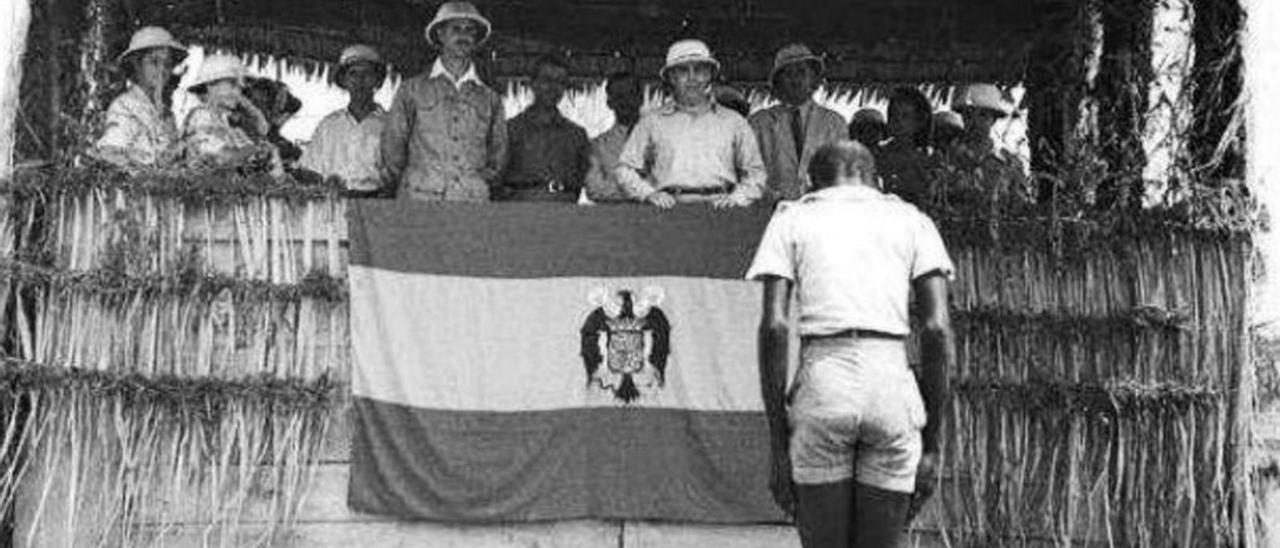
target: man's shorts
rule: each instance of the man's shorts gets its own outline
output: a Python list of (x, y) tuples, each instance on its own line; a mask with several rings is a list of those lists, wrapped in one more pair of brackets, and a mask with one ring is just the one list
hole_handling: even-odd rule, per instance
[(833, 483), (853, 478), (859, 483), (892, 491), (909, 493), (914, 491), (915, 477), (922, 451), (921, 430), (926, 422), (926, 414), (916, 381), (906, 362), (904, 343), (899, 340), (871, 338), (832, 338), (807, 340), (802, 344), (800, 364), (790, 396), (789, 420), (792, 428), (790, 451), (794, 482), (801, 484)]

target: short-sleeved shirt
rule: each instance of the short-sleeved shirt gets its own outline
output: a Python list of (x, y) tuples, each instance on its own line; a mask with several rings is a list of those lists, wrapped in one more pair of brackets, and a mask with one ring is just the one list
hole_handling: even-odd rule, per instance
[(851, 329), (863, 329), (904, 336), (909, 334), (908, 299), (912, 280), (936, 271), (950, 278), (955, 270), (933, 221), (911, 205), (898, 198), (865, 186), (838, 186), (812, 193), (793, 203), (784, 203), (769, 223), (747, 275), (748, 279), (776, 276), (796, 282), (799, 301), (799, 331), (801, 335), (824, 335)]
[(329, 114), (317, 126), (310, 142), (303, 153), (298, 166), (327, 176), (341, 177), (349, 190), (375, 190), (380, 186), (381, 172), (380, 149), (381, 135), (385, 122), (386, 113), (379, 107), (362, 120), (358, 120), (345, 108)]
[(594, 138), (591, 142), (590, 166), (585, 181), (585, 189), (587, 197), (594, 202), (619, 202), (631, 200), (616, 175), (616, 170), (619, 165), (619, 159), (631, 129), (620, 124), (614, 124), (610, 129)]
[(124, 157), (136, 164), (150, 166), (157, 164), (165, 150), (174, 145), (178, 138), (177, 128), (172, 114), (168, 109), (157, 106), (140, 86), (131, 83), (127, 90), (112, 101), (105, 115), (104, 131), (94, 146), (97, 150), (116, 149), (124, 152)]
[[(799, 198), (809, 188), (808, 166), (813, 154), (824, 145), (846, 138), (847, 132), (845, 121), (842, 115), (808, 100), (804, 105), (794, 106), (780, 104), (753, 114), (749, 119), (750, 124), (755, 132), (768, 173), (767, 185), (770, 192), (775, 198), (793, 200)], [(798, 151), (795, 130), (797, 116), (803, 133), (802, 148)]]
[(463, 77), (456, 80), (446, 72), (438, 59), (431, 72), (405, 80), (397, 91), (382, 134), (381, 155), (387, 176), (396, 187), (400, 198), (431, 201), (488, 201), (490, 186), (497, 183), (507, 155), (507, 126), (501, 97), (475, 77), (474, 64)]
[(754, 133), (744, 117), (736, 112), (713, 103), (703, 111), (692, 111), (670, 103), (654, 111), (643, 115), (629, 137), (621, 155), (617, 176), (633, 199), (644, 200), (653, 192), (672, 187), (692, 189), (725, 188), (738, 201), (748, 203), (761, 197), (767, 177)]

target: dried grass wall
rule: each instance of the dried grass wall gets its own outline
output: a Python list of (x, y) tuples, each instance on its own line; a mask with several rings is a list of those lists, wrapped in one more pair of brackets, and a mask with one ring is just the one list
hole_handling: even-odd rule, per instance
[[(13, 464), (0, 471), (0, 505), (25, 513), (24, 539), (40, 546), (165, 546), (194, 526), (209, 546), (265, 546), (280, 542), (297, 510), (348, 377), (343, 202), (330, 190), (231, 174), (180, 174), (129, 179), (88, 172), (62, 172), (18, 178), (19, 213), (4, 228), (5, 271), (16, 286), (16, 350), (0, 369), (0, 448)], [(1238, 546), (1251, 521), (1242, 432), (1251, 408), (1251, 382), (1242, 375), (1247, 239), (1160, 221), (1117, 223), (939, 219), (959, 270), (952, 301), (960, 339), (940, 498), (919, 525), (951, 546), (1054, 546), (1181, 547)]]

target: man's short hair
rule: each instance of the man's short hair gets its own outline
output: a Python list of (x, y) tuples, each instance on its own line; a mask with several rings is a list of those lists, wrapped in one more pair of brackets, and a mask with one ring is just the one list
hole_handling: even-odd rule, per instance
[(843, 139), (836, 142), (825, 145), (815, 152), (810, 162), (808, 171), (813, 188), (817, 190), (833, 186), (840, 176), (854, 176), (866, 182), (872, 182), (876, 176), (875, 160), (871, 152), (862, 144), (852, 140)]

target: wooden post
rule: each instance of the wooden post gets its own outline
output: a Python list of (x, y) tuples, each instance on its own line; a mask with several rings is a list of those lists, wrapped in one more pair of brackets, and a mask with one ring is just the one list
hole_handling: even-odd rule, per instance
[[(1037, 173), (1058, 174), (1063, 164), (1077, 155), (1078, 150), (1096, 145), (1097, 117), (1091, 94), (1101, 50), (1102, 34), (1100, 9), (1096, 0), (1080, 1), (1063, 13), (1065, 20), (1054, 19), (1053, 24), (1064, 23), (1067, 31), (1043, 33), (1044, 38), (1034, 45), (1027, 79), (1028, 131), (1032, 148), (1032, 168)], [(1038, 190), (1038, 200), (1044, 203), (1052, 201), (1057, 193), (1047, 177)]]
[[(1280, 3), (1273, 0), (1243, 0), (1244, 16), (1243, 65), (1246, 113), (1245, 124), (1245, 172), (1247, 186), (1270, 217), (1269, 230), (1256, 230), (1253, 239), (1259, 263), (1251, 270), (1257, 274), (1250, 289), (1248, 326), (1255, 332), (1260, 349), (1276, 349), (1280, 343), (1280, 228), (1276, 224), (1280, 208), (1280, 143), (1280, 124), (1275, 123), (1280, 114), (1280, 54)], [(1263, 400), (1256, 403), (1260, 412), (1254, 423), (1262, 452), (1250, 464), (1250, 473), (1269, 468), (1274, 472), (1280, 459), (1280, 401), (1267, 401), (1267, 394), (1262, 394)], [(1280, 548), (1280, 478), (1263, 476), (1259, 477), (1259, 509), (1262, 515), (1248, 526), (1261, 525), (1260, 538), (1252, 545)], [(1280, 356), (1261, 356), (1257, 366), (1278, 367)]]
[(1154, 20), (1154, 0), (1110, 0), (1100, 4), (1103, 30), (1102, 54), (1097, 81), (1097, 91), (1100, 150), (1115, 177), (1100, 185), (1097, 199), (1101, 207), (1119, 206), (1135, 208), (1141, 206), (1144, 190), (1143, 181), (1146, 159), (1143, 141), (1149, 94), (1153, 80), (1152, 59), (1152, 32)]
[(1188, 139), (1188, 154), (1185, 158), (1187, 172), (1198, 176), (1197, 181), (1211, 184), (1218, 180), (1242, 178), (1244, 169), (1243, 149), (1235, 146), (1224, 147), (1220, 145), (1234, 141), (1239, 129), (1227, 114), (1235, 111), (1235, 105), (1241, 96), (1243, 82), (1241, 73), (1240, 34), (1244, 24), (1244, 13), (1239, 0), (1192, 0), (1194, 15), (1192, 38), (1196, 54), (1191, 74), (1191, 93), (1192, 119)]
[(116, 43), (120, 6), (118, 0), (88, 0), (85, 5), (85, 18), (87, 26), (81, 40), (79, 63), (81, 84), (79, 122), (78, 132), (83, 142), (73, 146), (72, 154), (88, 144), (87, 139), (98, 134), (97, 127), (99, 115), (104, 112), (109, 99), (107, 95), (111, 76), (112, 48)]
[(14, 150), (16, 136), (16, 124), (22, 68), (22, 58), (25, 51), (29, 24), (31, 19), (31, 9), (27, 0), (10, 0), (0, 3), (0, 179), (12, 174)]

